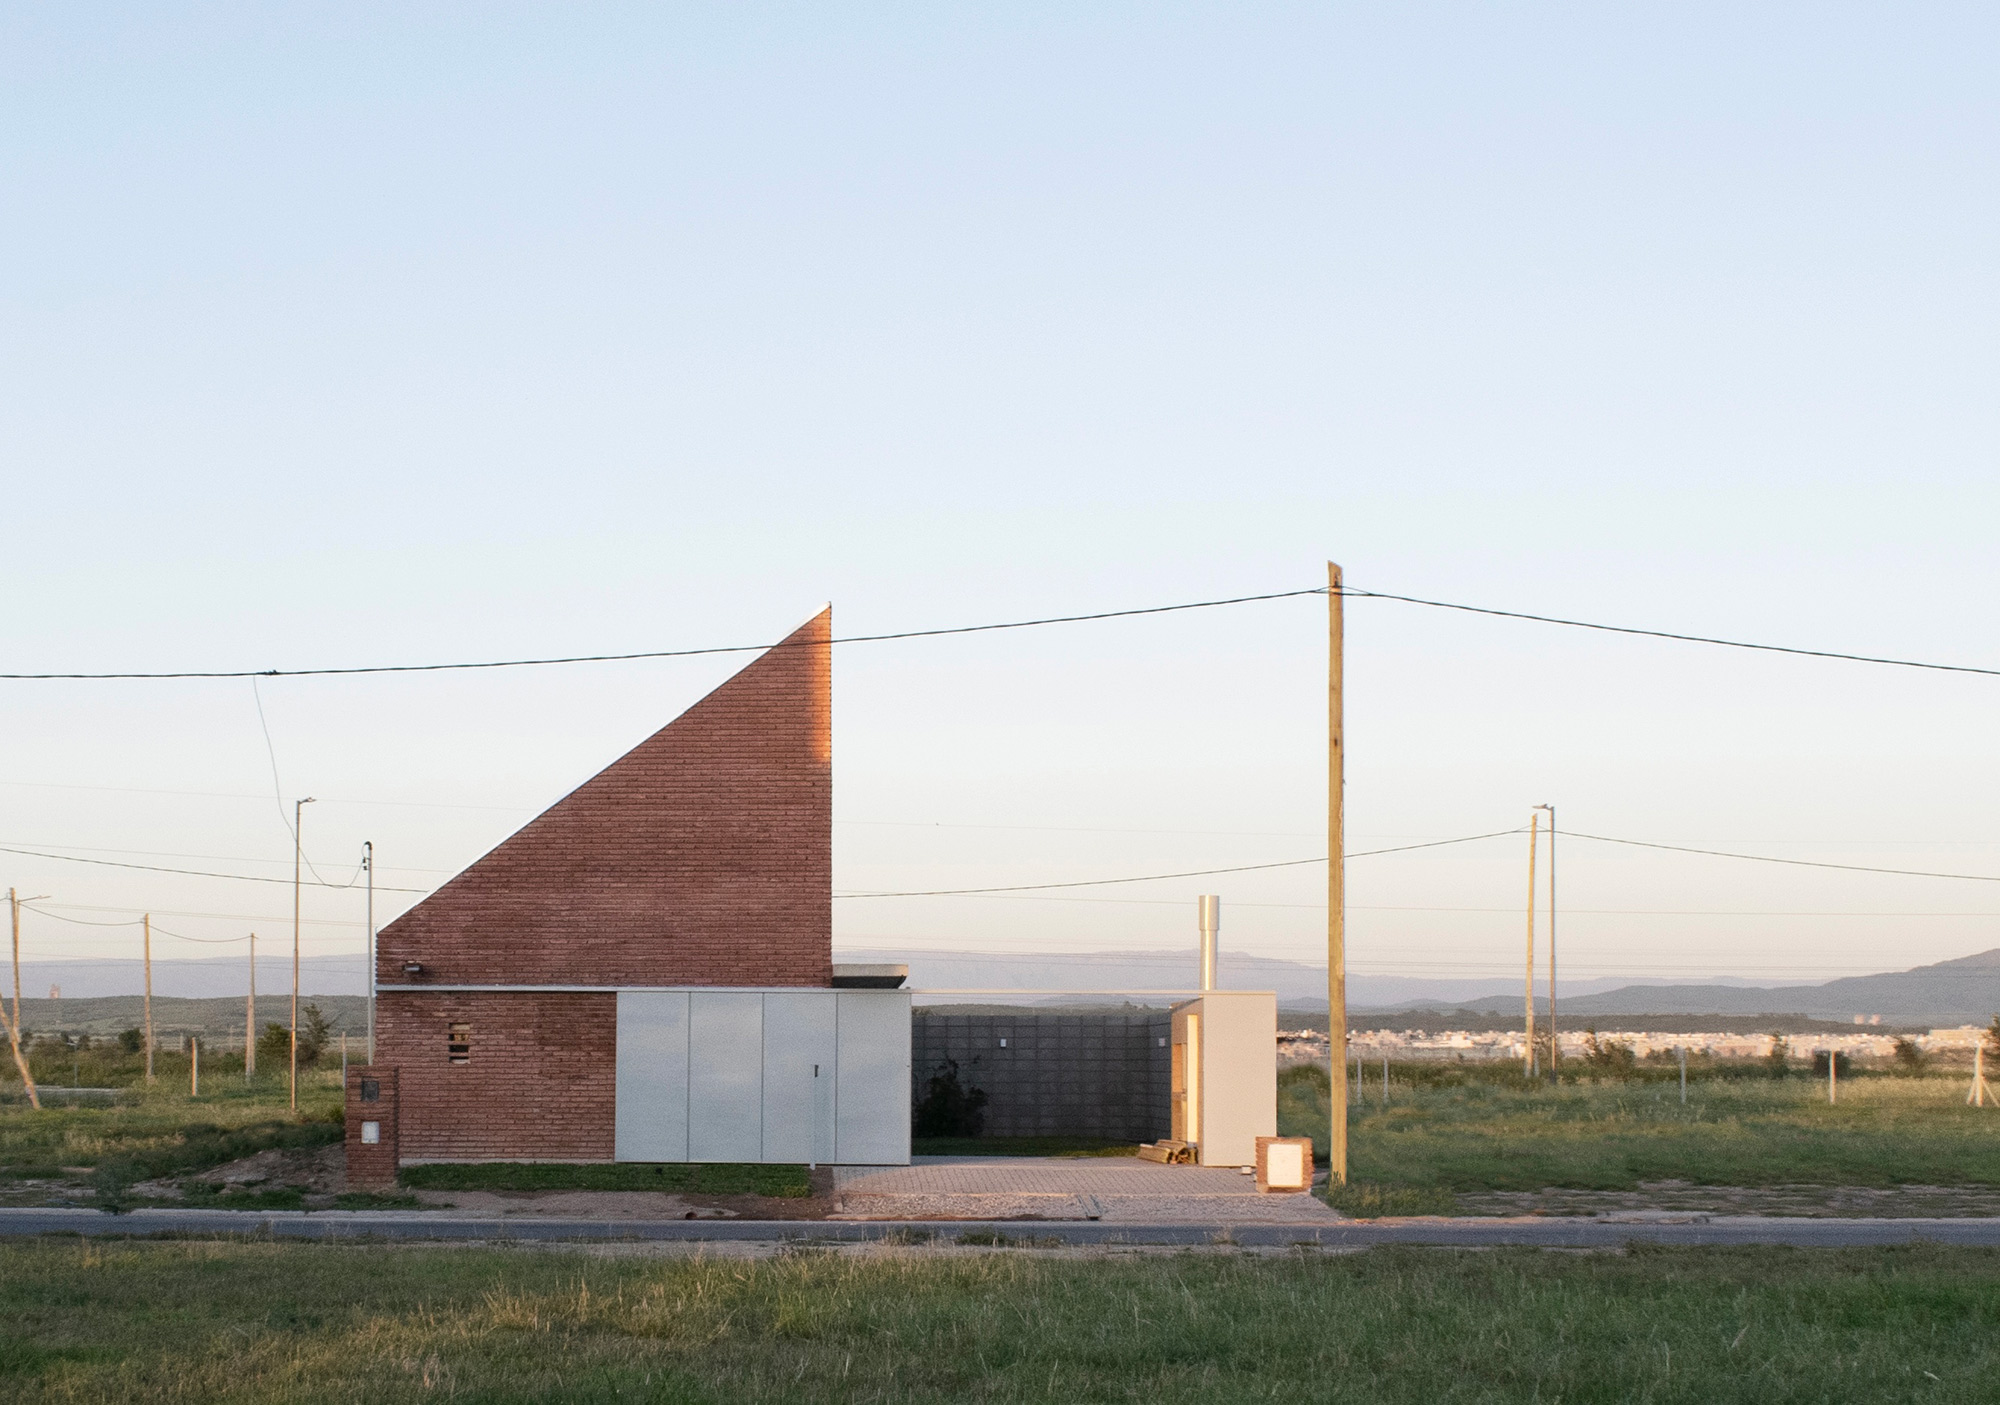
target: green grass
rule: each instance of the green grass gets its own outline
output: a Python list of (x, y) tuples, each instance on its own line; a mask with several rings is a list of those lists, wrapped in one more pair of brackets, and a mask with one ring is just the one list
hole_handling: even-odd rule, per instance
[[(1389, 1107), (1379, 1104), (1379, 1083), (1350, 1111), (1349, 1172), (1355, 1182), (1436, 1192), (1572, 1188), (1628, 1191), (1655, 1179), (1745, 1187), (1797, 1184), (1861, 1186), (2000, 1184), (2000, 1110), (1967, 1107), (1961, 1078), (1864, 1076), (1842, 1083), (1837, 1106), (1826, 1104), (1824, 1085), (1809, 1080), (1717, 1077), (1693, 1081), (1685, 1108), (1671, 1078), (1530, 1084), (1518, 1075), (1495, 1070), (1467, 1072), (1433, 1066), (1429, 1069), (1393, 1067)], [(1279, 1126), (1287, 1135), (1312, 1135), (1324, 1155), (1327, 1096), (1323, 1070), (1294, 1068), (1281, 1077)]]
[(1082, 1259), (1011, 1247), (949, 1255), (916, 1248), (857, 1257), (821, 1251), (763, 1260), (613, 1257), (502, 1249), (68, 1240), (0, 1245), (0, 1393), (13, 1404), (218, 1400), (237, 1402), (573, 1401), (930, 1402), (1344, 1400), (1416, 1405), (1542, 1401), (1786, 1405), (1834, 1401), (1985, 1402), (2000, 1374), (2000, 1253), (1936, 1247), (1860, 1251), (1638, 1250), (1627, 1255), (1379, 1250), (1355, 1255), (1215, 1253)]
[(809, 1174), (804, 1166), (712, 1163), (668, 1163), (547, 1164), (500, 1162), (403, 1166), (399, 1181), (408, 1188), (443, 1191), (543, 1191), (556, 1190), (631, 1191), (635, 1190), (798, 1197), (810, 1195)]
[(912, 1155), (925, 1155), (1021, 1157), (1112, 1157), (1137, 1155), (1137, 1144), (1096, 1138), (1048, 1136), (1044, 1137), (912, 1138)]
[(291, 1114), (283, 1081), (263, 1078), (254, 1089), (226, 1081), (199, 1098), (189, 1098), (183, 1085), (160, 1083), (152, 1089), (131, 1089), (109, 1102), (55, 1106), (52, 1101), (38, 1112), (23, 1102), (0, 1105), (0, 1178), (60, 1177), (68, 1167), (94, 1170), (107, 1178), (129, 1181), (200, 1170), (273, 1147), (311, 1147), (340, 1140), (341, 1097), (337, 1070), (302, 1078), (300, 1115)]

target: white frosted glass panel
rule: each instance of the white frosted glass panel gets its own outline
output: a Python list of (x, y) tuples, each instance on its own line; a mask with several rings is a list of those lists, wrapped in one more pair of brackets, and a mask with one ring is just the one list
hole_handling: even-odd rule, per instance
[(619, 1161), (684, 1161), (688, 1159), (687, 1123), (689, 999), (686, 993), (620, 992), (617, 997), (614, 1156)]
[(831, 1162), (834, 1154), (835, 993), (829, 990), (764, 994), (763, 1161), (775, 1163)]
[(909, 1160), (910, 1116), (910, 995), (900, 991), (842, 991), (836, 993), (838, 1062), (836, 1093), (836, 1162), (846, 1164), (907, 1164)]
[(756, 993), (728, 992), (691, 992), (689, 998), (689, 1049), (687, 1159), (698, 1162), (756, 1162), (762, 1159), (762, 1119), (763, 995)]

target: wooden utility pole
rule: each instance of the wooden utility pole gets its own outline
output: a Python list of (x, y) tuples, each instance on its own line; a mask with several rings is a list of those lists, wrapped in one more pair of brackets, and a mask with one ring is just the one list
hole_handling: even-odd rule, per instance
[(1551, 1076), (1557, 1072), (1559, 1061), (1557, 1026), (1557, 939), (1556, 931), (1557, 911), (1556, 880), (1556, 821), (1555, 808), (1551, 803), (1547, 807), (1550, 819), (1549, 900), (1549, 986), (1550, 1010), (1548, 1020)]
[(313, 803), (313, 796), (295, 801), (295, 819), (293, 829), (295, 841), (294, 906), (294, 934), (292, 974), (289, 1093), (290, 1107), (293, 1112), (297, 1111), (298, 1033), (300, 966), (301, 895), (302, 887), (302, 808), (305, 803)]
[(376, 997), (377, 986), (376, 969), (376, 935), (373, 914), (373, 889), (374, 873), (372, 841), (364, 841), (364, 865), (367, 875), (366, 911), (368, 979), (367, 1060), (371, 1066), (375, 1061)]
[(1548, 882), (1549, 978), (1550, 1009), (1547, 1024), (1547, 1039), (1549, 1044), (1551, 1077), (1556, 1074), (1559, 1062), (1559, 1047), (1556, 1018), (1557, 1006), (1557, 960), (1556, 825), (1555, 807), (1550, 803), (1535, 806), (1536, 811), (1547, 811), (1550, 819), (1550, 850)]
[[(38, 1093), (25, 1053), (21, 1046), (21, 984), (19, 964), (20, 915), (20, 900), (16, 889), (10, 887), (8, 895), (11, 913), (12, 941), (12, 965), (14, 998), (12, 1019), (8, 1026), (8, 1034), (12, 1055), (31, 1105), (36, 1110), (40, 1109)], [(4, 1006), (0, 1006), (0, 1015), (4, 1015)]]
[(143, 928), (144, 1002), (144, 1038), (145, 1078), (148, 1085), (154, 1081), (154, 1030), (151, 1007), (152, 988), (150, 958), (150, 913), (142, 916)]
[(1531, 1077), (1536, 1073), (1535, 1046), (1535, 1014), (1533, 1000), (1534, 965), (1536, 856), (1539, 845), (1539, 811), (1531, 814), (1531, 841), (1528, 871), (1528, 887), (1524, 1005), (1525, 1034), (1524, 1071)]
[(256, 1021), (255, 1016), (256, 978), (256, 933), (249, 934), (249, 985), (246, 1010), (245, 1076), (246, 1082), (254, 1076), (255, 1064)]
[(1327, 898), (1330, 1102), (1329, 1154), (1330, 1184), (1339, 1185), (1347, 1181), (1348, 1084), (1346, 1051), (1347, 1035), (1344, 934), (1344, 740), (1343, 689), (1344, 629), (1341, 567), (1328, 562), (1329, 625), (1328, 842), (1328, 894)]
[(190, 1096), (194, 1097), (199, 1095), (199, 1049), (198, 1036), (191, 1034), (186, 1038), (190, 1059)]

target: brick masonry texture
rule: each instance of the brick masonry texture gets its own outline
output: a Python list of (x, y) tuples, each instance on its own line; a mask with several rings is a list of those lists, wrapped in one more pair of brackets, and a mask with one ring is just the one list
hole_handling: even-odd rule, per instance
[(1045, 1015), (929, 1014), (919, 1010), (912, 1017), (913, 1107), (922, 1101), (929, 1079), (955, 1060), (961, 1084), (986, 1091), (985, 1136), (1072, 1136), (1143, 1142), (1169, 1136), (1171, 1120), (1171, 1018), (1170, 1013)]
[[(394, 1065), (399, 1081), (401, 1159), (607, 1161), (614, 1158), (616, 995), (608, 993), (490, 992), (392, 992), (381, 994), (378, 1007), (378, 1060)], [(453, 1024), (470, 1025), (466, 1063), (452, 1064), (448, 1044)], [(354, 1143), (357, 1113), (351, 1097), (348, 1113), (350, 1155)]]
[[(399, 1161), (397, 1071), (393, 1067), (349, 1067), (345, 1095), (345, 1180), (349, 1189), (381, 1189), (395, 1186)], [(374, 1120), (380, 1127), (380, 1141), (373, 1146), (362, 1142), (362, 1123)], [(378, 1096), (374, 1102), (362, 1101), (363, 1080), (375, 1083)]]
[[(384, 986), (412, 982), (404, 963), (422, 964), (416, 984), (753, 985), (827, 986), (831, 978), (831, 610), (816, 617), (462, 872), (378, 934), (378, 979)], [(382, 1063), (404, 1062), (402, 1047), (384, 1040)]]

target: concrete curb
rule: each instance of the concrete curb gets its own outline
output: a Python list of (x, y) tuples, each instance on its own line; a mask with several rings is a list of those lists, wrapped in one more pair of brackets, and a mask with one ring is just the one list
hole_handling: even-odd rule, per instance
[(1179, 1223), (1153, 1225), (1066, 1221), (902, 1221), (602, 1220), (519, 1217), (460, 1217), (424, 1211), (234, 1211), (150, 1209), (116, 1215), (89, 1209), (0, 1209), (0, 1238), (63, 1235), (135, 1237), (253, 1237), (324, 1241), (380, 1239), (451, 1242), (758, 1242), (826, 1244), (924, 1240), (949, 1243), (969, 1235), (1070, 1246), (1205, 1246), (1359, 1248), (1393, 1244), (1465, 1247), (1615, 1248), (1634, 1243), (1687, 1246), (1754, 1245), (1837, 1248), (1933, 1243), (2000, 1248), (2000, 1219), (1800, 1219), (1721, 1217), (1681, 1222), (1574, 1219), (1415, 1219), (1342, 1222), (1336, 1225)]

